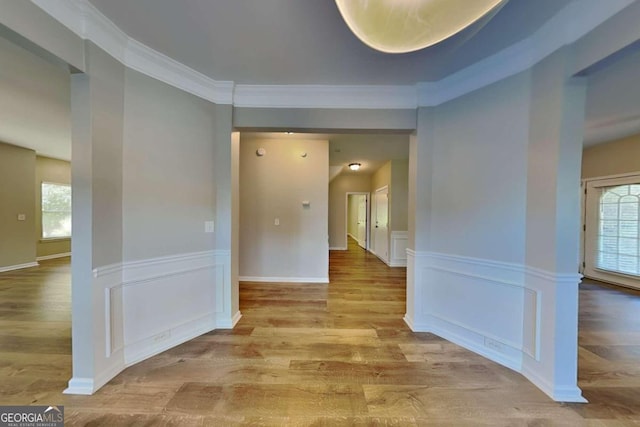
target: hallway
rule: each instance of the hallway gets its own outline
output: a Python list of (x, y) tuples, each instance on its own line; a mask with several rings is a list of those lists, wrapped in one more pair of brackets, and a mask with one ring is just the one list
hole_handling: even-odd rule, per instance
[[(66, 396), (59, 394), (70, 374), (69, 337), (67, 318), (54, 307), (64, 307), (69, 269), (61, 262), (45, 262), (41, 268), (0, 274), (1, 326), (2, 335), (0, 404), (65, 404), (66, 425), (164, 425), (187, 426), (231, 425), (560, 425), (622, 425), (631, 421), (640, 422), (639, 370), (640, 326), (636, 318), (640, 295), (588, 283), (581, 292), (580, 382), (591, 405), (567, 405), (553, 402), (522, 376), (433, 335), (411, 333), (402, 320), (405, 309), (405, 269), (388, 267), (350, 240), (349, 250), (330, 253), (330, 285), (241, 283), (240, 303), (243, 317), (235, 329), (211, 332), (127, 369), (93, 396)], [(29, 284), (42, 280), (60, 300), (52, 305), (49, 298), (29, 299), (46, 293)], [(50, 338), (41, 340), (41, 334), (49, 329)]]

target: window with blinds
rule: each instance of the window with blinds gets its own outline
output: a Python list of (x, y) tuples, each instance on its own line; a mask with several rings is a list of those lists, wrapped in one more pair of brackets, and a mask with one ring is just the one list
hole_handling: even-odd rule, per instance
[(628, 184), (602, 188), (599, 206), (599, 222), (597, 240), (596, 268), (613, 272), (636, 276), (640, 276), (639, 212), (640, 202), (640, 184)]
[(71, 185), (59, 184), (43, 182), (41, 187), (42, 227), (42, 238), (46, 239), (71, 237)]

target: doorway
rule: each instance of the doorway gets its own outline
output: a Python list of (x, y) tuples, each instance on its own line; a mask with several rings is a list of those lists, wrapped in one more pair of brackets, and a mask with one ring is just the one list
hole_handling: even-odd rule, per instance
[(366, 192), (347, 192), (346, 213), (346, 229), (347, 237), (345, 241), (350, 237), (356, 241), (360, 247), (366, 250), (369, 249), (369, 203), (370, 193)]

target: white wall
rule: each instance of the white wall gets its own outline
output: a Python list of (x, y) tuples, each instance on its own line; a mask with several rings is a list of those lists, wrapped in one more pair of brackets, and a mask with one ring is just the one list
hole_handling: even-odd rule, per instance
[(178, 254), (213, 250), (215, 245), (212, 234), (204, 234), (204, 222), (215, 220), (214, 161), (214, 110), (212, 104), (132, 70), (126, 70), (126, 91), (123, 166), (124, 261), (131, 261)]
[(437, 111), (435, 134), (433, 170), (432, 251), (463, 256), (509, 262), (524, 262), (526, 187), (526, 162), (528, 135), (528, 123), (529, 77), (525, 72), (514, 77), (443, 105)]
[[(309, 282), (328, 282), (328, 141), (306, 140), (246, 139), (241, 137), (240, 148), (240, 276), (242, 280)], [(256, 156), (257, 148), (265, 148), (265, 156)], [(304, 207), (302, 201), (310, 201), (310, 207)], [(274, 225), (277, 217), (280, 225)], [(300, 155), (307, 152), (306, 158)]]
[[(495, 279), (505, 275), (497, 268), (488, 268), (524, 262), (526, 206), (526, 160), (528, 137), (528, 105), (530, 86), (529, 73), (523, 73), (443, 105), (436, 110), (435, 126), (431, 140), (433, 163), (430, 173), (431, 186), (428, 252), (421, 253), (432, 268), (422, 276), (425, 293), (422, 297), (428, 313), (423, 319), (432, 328), (450, 339), (479, 341), (479, 351), (488, 350), (483, 340), (488, 337), (500, 342), (504, 350), (495, 358), (510, 366), (516, 366), (517, 349), (522, 341), (522, 288), (479, 278), (485, 276)], [(483, 265), (484, 270), (474, 271), (474, 265)]]

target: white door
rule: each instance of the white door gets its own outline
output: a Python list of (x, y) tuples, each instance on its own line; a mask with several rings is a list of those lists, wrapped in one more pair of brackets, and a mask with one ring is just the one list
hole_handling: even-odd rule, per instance
[(376, 191), (374, 201), (375, 205), (374, 209), (375, 213), (373, 224), (374, 236), (374, 253), (379, 257), (388, 262), (388, 190), (386, 186)]
[(361, 247), (366, 249), (366, 237), (367, 215), (367, 195), (359, 195), (358, 198), (358, 204), (357, 227), (357, 237), (358, 243)]

